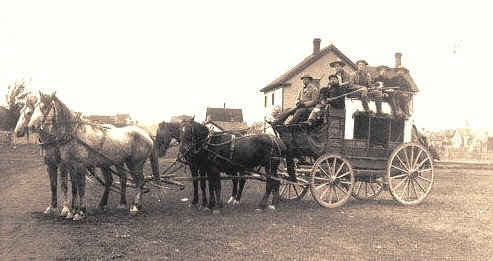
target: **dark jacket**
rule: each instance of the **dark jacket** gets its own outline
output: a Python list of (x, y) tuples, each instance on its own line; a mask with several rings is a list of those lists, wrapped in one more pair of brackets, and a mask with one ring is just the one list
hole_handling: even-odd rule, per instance
[(338, 84), (330, 86), (324, 87), (320, 89), (320, 97), (321, 101), (325, 101), (327, 98), (331, 98), (341, 96), (341, 97), (338, 98), (327, 102), (332, 108), (339, 109), (344, 109), (345, 107), (345, 96), (342, 96), (343, 95), (345, 94), (345, 88), (344, 88)]

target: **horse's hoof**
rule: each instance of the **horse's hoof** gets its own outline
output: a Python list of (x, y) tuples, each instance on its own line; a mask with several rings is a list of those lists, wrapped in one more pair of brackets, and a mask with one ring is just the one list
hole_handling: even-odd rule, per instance
[(217, 209), (216, 209), (211, 212), (214, 214), (220, 214), (221, 212), (221, 210)]
[(271, 205), (267, 208), (271, 211), (275, 211), (276, 210), (276, 206), (272, 205)]
[(70, 209), (66, 206), (64, 206), (61, 211), (60, 214), (60, 216), (66, 216), (70, 213)]
[(126, 206), (122, 204), (119, 204), (117, 207), (118, 210), (125, 210), (126, 208)]
[(44, 214), (52, 214), (56, 211), (55, 210), (52, 206), (49, 206), (49, 208), (48, 206), (44, 212)]
[(238, 206), (240, 205), (240, 200), (234, 200), (233, 203), (233, 205)]
[(261, 212), (264, 210), (262, 208), (258, 207), (254, 210), (257, 212)]
[(84, 218), (84, 216), (80, 214), (76, 214), (73, 218), (73, 221), (77, 221), (85, 219)]
[(134, 205), (134, 206), (131, 207), (129, 213), (132, 215), (136, 215), (139, 211), (138, 207)]
[(73, 219), (74, 218), (74, 214), (71, 212), (69, 212), (66, 217), (66, 219)]
[(232, 195), (227, 202), (228, 204), (232, 204), (235, 200), (235, 199)]
[(202, 210), (205, 212), (211, 212), (214, 210), (210, 209), (212, 208), (206, 207)]

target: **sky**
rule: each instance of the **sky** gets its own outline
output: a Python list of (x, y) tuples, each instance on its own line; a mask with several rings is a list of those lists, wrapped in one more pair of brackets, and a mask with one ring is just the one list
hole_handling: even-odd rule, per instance
[(493, 120), (490, 121), (492, 97), (489, 66), (493, 62), (491, 27), (493, 21), (487, 1), (278, 1), (201, 1), (197, 0), (181, 1), (104, 1), (0, 0), (0, 98), (2, 102), (8, 86), (25, 78), (28, 89), (48, 93), (56, 91), (57, 95), (69, 108), (87, 115), (114, 115), (127, 112), (138, 122), (152, 122), (169, 121), (173, 115), (194, 115), (198, 121), (205, 120), (206, 107), (242, 108), (247, 123), (262, 121), (263, 94), (259, 91), (312, 53), (314, 38), (321, 38), (321, 48), (333, 44), (353, 62), (364, 58), (371, 66), (386, 65), (395, 66), (395, 53), (402, 53), (402, 65), (407, 68), (421, 91), (415, 97), (414, 110), (415, 122), (419, 128), (431, 130), (453, 129), (466, 126), (466, 120), (471, 127), (493, 129)]

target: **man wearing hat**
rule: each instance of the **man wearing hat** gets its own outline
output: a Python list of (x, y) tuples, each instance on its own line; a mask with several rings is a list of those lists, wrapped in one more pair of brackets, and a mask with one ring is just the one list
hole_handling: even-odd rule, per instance
[(315, 106), (318, 101), (319, 96), (319, 92), (317, 88), (312, 83), (314, 78), (308, 74), (305, 74), (299, 78), (303, 81), (303, 87), (299, 90), (294, 108), (293, 108), (281, 113), (272, 124), (273, 125), (279, 124), (283, 122), (291, 115), (294, 116), (285, 124), (293, 124), (301, 122), (307, 120), (313, 107)]
[(385, 65), (381, 65), (376, 68), (379, 74), (378, 75), (374, 80), (374, 87), (381, 87), (379, 88), (386, 87), (390, 87), (390, 79), (387, 75), (387, 72), (390, 71), (390, 67), (389, 67)]
[(370, 112), (369, 105), (369, 101), (368, 97), (374, 98), (376, 104), (377, 114), (382, 114), (382, 99), (383, 95), (381, 90), (376, 89), (372, 89), (372, 80), (371, 75), (367, 72), (366, 67), (369, 64), (364, 60), (358, 60), (356, 63), (357, 67), (358, 67), (356, 71), (351, 74), (350, 79), (352, 83), (350, 87), (349, 92), (357, 90), (360, 90), (360, 96), (363, 107), (365, 112)]
[(339, 81), (338, 81), (341, 86), (346, 86), (349, 84), (350, 80), (349, 74), (344, 70), (345, 64), (344, 62), (338, 59), (335, 60), (329, 64), (331, 66), (329, 67), (335, 68), (335, 72), (334, 75), (336, 75), (338, 77)]
[(310, 115), (307, 120), (309, 125), (311, 125), (315, 122), (319, 120), (323, 114), (323, 110), (328, 104), (330, 108), (339, 109), (345, 109), (345, 98), (344, 94), (346, 93), (346, 88), (340, 85), (338, 75), (333, 74), (328, 77), (329, 79), (329, 86), (320, 89), (319, 98), (319, 104), (312, 110)]
[(392, 103), (395, 103), (396, 109), (395, 107), (396, 112), (393, 114), (399, 115), (403, 114), (403, 116), (408, 117), (410, 116), (409, 105), (411, 97), (413, 91), (409, 83), (405, 77), (405, 74), (409, 72), (405, 67), (401, 66), (393, 69), (396, 71), (396, 76), (390, 79), (391, 85), (396, 87), (396, 91), (390, 90), (392, 93)]

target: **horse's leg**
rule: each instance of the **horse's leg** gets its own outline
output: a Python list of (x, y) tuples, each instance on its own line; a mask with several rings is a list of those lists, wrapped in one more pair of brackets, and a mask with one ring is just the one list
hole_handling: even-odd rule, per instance
[[(240, 204), (242, 195), (246, 181), (246, 178), (243, 177), (238, 180), (239, 184), (238, 191), (235, 198), (234, 204), (238, 205)], [(242, 173), (241, 175), (243, 175)]]
[(238, 194), (238, 178), (237, 180), (238, 173), (228, 173), (229, 176), (233, 177), (232, 180), (232, 191), (231, 196), (227, 203), (230, 204), (234, 203)]
[[(107, 168), (103, 168), (101, 169), (104, 179), (105, 182), (104, 187), (105, 187), (104, 190), (103, 195), (100, 202), (99, 207), (102, 210), (104, 210), (104, 208), (107, 204), (110, 191), (110, 187), (111, 187), (113, 183), (113, 179), (110, 168), (109, 167)], [(95, 176), (94, 169), (93, 167), (90, 171), (93, 172), (92, 175)]]
[(211, 210), (215, 207), (216, 203), (215, 192), (215, 181), (208, 173), (208, 183), (209, 195), (209, 199), (208, 208)]
[(74, 169), (72, 168), (68, 169), (68, 166), (67, 168), (70, 174), (71, 185), (72, 189), (71, 190), (72, 194), (71, 205), (69, 211), (66, 216), (67, 219), (73, 219), (74, 217), (74, 213), (77, 207), (78, 195), (78, 190), (79, 182), (77, 176)]
[(83, 166), (76, 166), (74, 169), (74, 174), (76, 177), (77, 182), (78, 202), (77, 210), (75, 215), (73, 219), (75, 221), (83, 219), (86, 212), (85, 193), (85, 189), (86, 183), (85, 178), (86, 172), (86, 168)]
[(127, 175), (125, 169), (123, 165), (117, 165), (114, 167), (116, 167), (118, 174), (120, 182), (120, 202), (118, 206), (117, 205), (117, 209), (126, 209), (126, 191)]
[(51, 202), (49, 207), (45, 210), (44, 214), (50, 214), (54, 212), (57, 206), (57, 189), (58, 183), (57, 185), (58, 168), (57, 164), (45, 158), (45, 163), (47, 166), (47, 171), (49, 176), (51, 192)]
[(68, 189), (68, 170), (67, 166), (61, 164), (58, 166), (59, 170), (60, 178), (61, 188), (63, 195), (63, 207), (60, 213), (60, 216), (67, 216), (70, 212), (69, 204)]
[(220, 208), (224, 207), (224, 203), (223, 203), (221, 194), (222, 186), (220, 176), (220, 172), (216, 172), (214, 175), (215, 183), (215, 194), (217, 203)]
[(197, 179), (199, 174), (198, 171), (198, 169), (193, 167), (190, 167), (191, 175), (192, 175), (193, 189), (193, 197), (192, 204), (194, 205), (198, 204), (199, 196), (198, 192), (198, 188), (199, 180)]
[[(272, 202), (271, 206), (269, 206), (270, 209), (275, 210), (277, 206), (279, 201), (279, 197), (280, 183), (278, 180), (271, 179), (270, 184), (270, 190), (273, 195)], [(277, 173), (279, 162), (275, 161), (273, 163), (271, 159), (269, 175), (273, 177), (278, 177)]]
[(144, 160), (144, 161), (136, 163), (131, 164), (127, 164), (127, 167), (129, 167), (131, 174), (135, 184), (136, 194), (134, 198), (133, 204), (131, 208), (130, 209), (130, 214), (137, 214), (142, 207), (142, 197), (144, 184), (144, 180), (143, 167), (146, 160)]
[(200, 179), (200, 185), (202, 193), (202, 207), (206, 207), (207, 205), (207, 197), (206, 192), (207, 186), (206, 181), (207, 183), (206, 178), (207, 178), (206, 174), (207, 173), (202, 170), (198, 169), (197, 171), (198, 171)]

